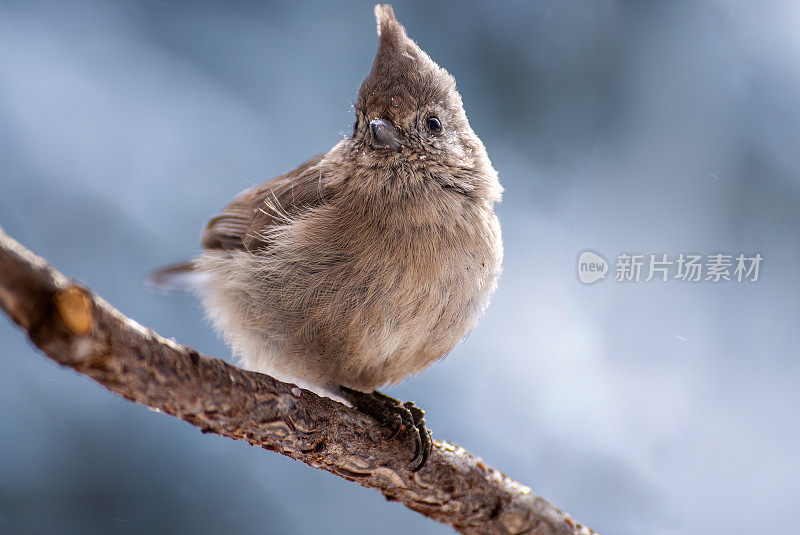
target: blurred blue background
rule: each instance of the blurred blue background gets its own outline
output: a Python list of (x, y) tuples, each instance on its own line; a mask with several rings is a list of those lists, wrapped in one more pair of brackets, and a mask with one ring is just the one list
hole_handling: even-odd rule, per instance
[[(603, 533), (780, 533), (798, 510), (800, 259), (800, 7), (796, 2), (546, 0), (530, 2), (397, 2), (394, 9), (412, 37), (457, 79), (473, 127), (484, 141), (507, 191), (499, 211), (506, 245), (505, 269), (495, 298), (480, 326), (445, 360), (390, 393), (424, 406), (436, 436), (457, 442)], [(153, 294), (140, 284), (149, 269), (195, 255), (202, 224), (241, 189), (284, 172), (334, 144), (351, 129), (353, 100), (377, 47), (371, 3), (314, 3), (129, 1), (1, 1), (0, 6), (0, 226), (67, 274), (83, 281), (132, 318), (207, 354), (227, 357), (228, 351), (210, 329), (194, 297)], [(184, 422), (133, 405), (37, 354), (11, 324), (0, 320), (0, 533), (52, 533), (448, 533), (452, 531), (384, 499), (379, 494), (275, 454), (200, 432)], [(613, 261), (618, 253), (760, 253), (764, 258), (758, 283), (600, 282), (587, 287), (577, 280), (575, 259), (587, 248)]]

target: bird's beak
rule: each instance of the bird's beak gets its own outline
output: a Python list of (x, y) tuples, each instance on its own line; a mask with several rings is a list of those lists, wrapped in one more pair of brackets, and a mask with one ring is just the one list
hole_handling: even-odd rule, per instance
[(385, 148), (395, 150), (401, 147), (404, 143), (400, 133), (396, 127), (389, 121), (385, 119), (376, 119), (370, 122), (371, 138), (371, 143), (374, 148)]

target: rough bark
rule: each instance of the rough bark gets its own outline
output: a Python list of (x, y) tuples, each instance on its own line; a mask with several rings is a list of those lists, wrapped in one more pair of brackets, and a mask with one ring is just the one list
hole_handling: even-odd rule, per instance
[(370, 418), (339, 403), (262, 374), (246, 371), (166, 339), (128, 318), (86, 288), (69, 280), (46, 262), (0, 231), (0, 308), (27, 333), (31, 341), (50, 358), (94, 379), (111, 391), (141, 405), (176, 416), (208, 432), (243, 440), (375, 489), (415, 511), (466, 534), (594, 534), (524, 486), (490, 467), (460, 447), (445, 441), (436, 441), (428, 464), (418, 473), (409, 472), (411, 448), (397, 439), (387, 440), (386, 431)]

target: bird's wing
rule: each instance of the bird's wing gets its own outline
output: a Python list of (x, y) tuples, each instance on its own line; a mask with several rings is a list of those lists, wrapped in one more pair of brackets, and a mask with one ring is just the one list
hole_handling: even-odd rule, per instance
[[(324, 203), (327, 192), (318, 166), (324, 155), (318, 155), (289, 172), (245, 191), (207, 223), (202, 240), (203, 247), (207, 250), (227, 251), (244, 250), (257, 250), (268, 243), (267, 230), (301, 211)], [(201, 286), (206, 274), (196, 271), (194, 262), (182, 262), (157, 269), (146, 276), (145, 283), (155, 289), (168, 292), (193, 291)]]
[(319, 165), (324, 153), (309, 160), (290, 172), (242, 192), (238, 197), (207, 223), (202, 240), (203, 247), (207, 250), (254, 250), (266, 244), (268, 239), (265, 235), (269, 228), (285, 221), (302, 210), (324, 203), (326, 194)]

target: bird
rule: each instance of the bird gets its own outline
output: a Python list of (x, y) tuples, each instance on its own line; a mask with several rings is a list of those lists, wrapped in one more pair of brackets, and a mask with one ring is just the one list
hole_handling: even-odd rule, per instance
[(504, 191), (483, 143), (470, 127), (454, 77), (430, 58), (408, 35), (389, 4), (374, 6), (379, 44), (371, 69), (358, 90), (352, 134), (289, 172), (243, 191), (207, 223), (202, 236), (203, 251), (197, 259), (156, 270), (147, 280), (153, 286), (170, 290), (198, 287), (205, 310), (243, 368), (265, 374), (346, 403), (390, 428), (390, 438), (409, 433), (415, 447), (410, 470), (417, 471), (426, 465), (433, 443), (421, 409), (412, 402), (401, 402), (377, 391), (417, 374), (449, 353), (474, 327), (489, 303), (502, 269), (503, 248), (500, 224), (494, 209)]

